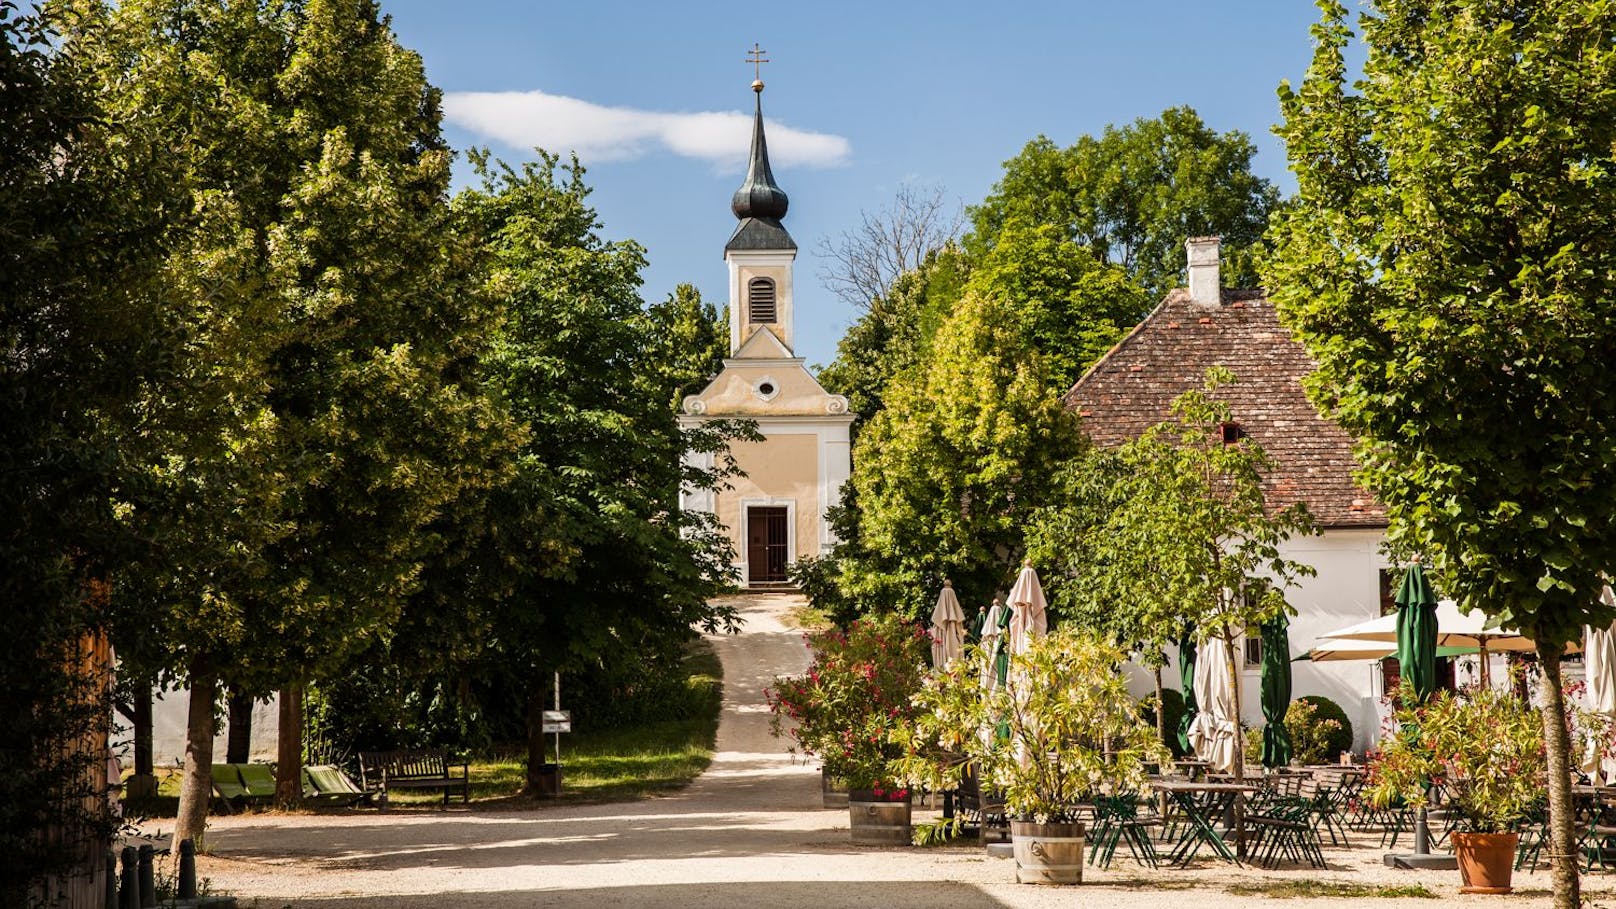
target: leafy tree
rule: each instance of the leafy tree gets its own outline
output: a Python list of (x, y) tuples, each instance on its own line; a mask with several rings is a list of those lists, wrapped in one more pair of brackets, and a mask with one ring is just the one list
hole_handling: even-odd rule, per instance
[(847, 554), (843, 583), (867, 610), (887, 607), (916, 619), (929, 609), (944, 578), (950, 578), (965, 602), (986, 602), (1018, 563), (1028, 522), (1036, 507), (1046, 501), (1055, 468), (1081, 446), (1077, 420), (1051, 395), (1045, 359), (1031, 346), (1010, 305), (999, 297), (970, 293), (939, 330), (927, 363), (892, 382), (887, 406), (872, 419), (856, 445), (853, 485), (859, 507), (857, 544)]
[(0, 722), (6, 730), (0, 756), (0, 902), (18, 906), (57, 899), (61, 882), (105, 860), (99, 846), (114, 825), (106, 809), (104, 755), (94, 744), (106, 738), (111, 707), (98, 668), (81, 662), (84, 646), (101, 638), (110, 618), (106, 579), (132, 554), (113, 507), (118, 452), (128, 445), (138, 418), (132, 406), (140, 380), (175, 351), (158, 329), (153, 279), (157, 268), (162, 204), (167, 191), (159, 157), (116, 162), (106, 151), (124, 137), (103, 117), (86, 85), (77, 53), (63, 46), (53, 16), (35, 5), (0, 4), (0, 297), (0, 539), (0, 600), (6, 603), (7, 634), (0, 650)]
[(698, 392), (723, 369), (723, 361), (729, 354), (727, 317), (713, 305), (702, 300), (700, 293), (692, 284), (679, 284), (666, 300), (649, 306), (645, 317), (656, 351), (649, 359), (664, 371), (674, 388), (673, 406), (677, 408), (684, 396)]
[[(1202, 636), (1217, 636), (1228, 645), (1226, 668), (1240, 715), (1239, 641), (1250, 630), (1288, 609), (1282, 592), (1295, 578), (1312, 574), (1311, 567), (1282, 558), (1277, 547), (1292, 534), (1314, 533), (1312, 521), (1301, 502), (1279, 512), (1268, 509), (1261, 481), (1273, 462), (1252, 439), (1225, 445), (1217, 428), (1230, 420), (1228, 406), (1215, 397), (1217, 389), (1236, 378), (1227, 369), (1209, 369), (1204, 387), (1181, 394), (1172, 405), (1173, 416), (1099, 459), (1073, 469), (1066, 481), (1076, 487), (1075, 505), (1060, 505), (1039, 522), (1034, 549), (1043, 563), (1055, 566), (1049, 577), (1057, 599), (1087, 624), (1103, 629), (1119, 641), (1156, 650), (1192, 625)], [(1235, 777), (1243, 780), (1243, 760), (1236, 758)]]
[(974, 250), (993, 246), (1008, 227), (1051, 225), (1066, 237), (1088, 248), (1098, 262), (1121, 266), (1152, 300), (1181, 283), (1183, 241), (1187, 236), (1221, 234), (1232, 280), (1250, 282), (1255, 276), (1249, 252), (1258, 242), (1279, 197), (1274, 185), (1250, 172), (1255, 148), (1248, 136), (1235, 130), (1221, 134), (1209, 128), (1192, 108), (1176, 107), (1121, 127), (1108, 126), (1099, 138), (1085, 135), (1065, 149), (1041, 135), (1005, 164), (1005, 173), (981, 205), (969, 209), (973, 230), (967, 245)]
[[(506, 316), (494, 339), (490, 389), (525, 430), (513, 471), (492, 494), (488, 508), (491, 565), (485, 569), (508, 577), (510, 593), (490, 605), (489, 637), (472, 665), (475, 674), (504, 673), (523, 695), (528, 716), (529, 788), (537, 791), (546, 744), (540, 730), (552, 672), (567, 673), (629, 659), (651, 659), (687, 642), (696, 626), (711, 631), (733, 627), (734, 610), (708, 601), (724, 588), (731, 552), (710, 516), (678, 509), (680, 484), (714, 484), (720, 477), (681, 466), (685, 449), (718, 450), (732, 426), (681, 434), (671, 402), (710, 361), (683, 366), (662, 360), (669, 343), (660, 315), (647, 316), (637, 295), (644, 253), (635, 243), (600, 240), (581, 167), (546, 154), (517, 170), (475, 152), (470, 156), (483, 182), (454, 200), (458, 229), (485, 251), (478, 287)], [(686, 297), (687, 313), (695, 313), (693, 297)]]
[[(1275, 225), (1267, 277), (1276, 305), (1320, 364), (1310, 392), (1359, 441), (1360, 478), (1386, 506), (1392, 541), (1423, 556), (1455, 599), (1533, 637), (1543, 666), (1544, 727), (1551, 768), (1569, 767), (1560, 658), (1585, 625), (1604, 626), (1616, 617), (1597, 597), (1616, 558), (1609, 490), (1616, 487), (1616, 398), (1609, 394), (1608, 364), (1616, 352), (1616, 318), (1610, 305), (1616, 259), (1616, 13), (1606, 1), (1566, 0), (1540, 3), (1395, 1), (1372, 3), (1358, 21), (1366, 57), (1362, 79), (1349, 86), (1345, 55), (1356, 40), (1342, 5), (1325, 0), (1312, 64), (1302, 85), (1279, 89), (1286, 122), (1279, 128), (1299, 183), (1295, 206)], [(1571, 797), (1565, 773), (1549, 773), (1556, 906), (1578, 905)]]
[[(393, 623), (425, 560), (443, 544), (426, 529), (475, 477), (468, 475), (462, 453), (485, 443), (494, 423), (465, 364), (475, 358), (482, 318), (448, 291), (450, 271), (440, 236), (445, 221), (449, 157), (439, 135), (438, 93), (425, 82), (419, 57), (399, 46), (374, 5), (321, 0), (271, 5), (131, 0), (112, 8), (81, 0), (67, 42), (91, 58), (102, 99), (115, 120), (163, 134), (185, 202), (176, 207), (164, 276), (171, 329), (183, 338), (189, 355), (144, 390), (143, 444), (130, 452), (130, 528), (150, 543), (138, 569), (125, 575), (122, 597), (134, 605), (119, 640), (137, 657), (179, 673), (191, 688), (186, 768), (175, 835), (197, 836), (207, 809), (216, 693), (221, 682), (256, 696), (330, 672)], [(294, 801), (300, 793), (294, 747), (281, 762), (281, 792)]]

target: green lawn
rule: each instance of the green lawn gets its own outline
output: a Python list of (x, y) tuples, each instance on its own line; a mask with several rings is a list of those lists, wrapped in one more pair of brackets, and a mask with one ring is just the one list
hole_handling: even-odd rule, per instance
[[(699, 719), (661, 722), (628, 729), (584, 731), (562, 735), (563, 801), (627, 800), (683, 787), (703, 771), (711, 761), (721, 701), (722, 668), (709, 643), (699, 640), (686, 661), (689, 684), (705, 693), (711, 708)], [(528, 803), (520, 794), (524, 781), (524, 765), (519, 755), (474, 759), (469, 767), (473, 803)], [(131, 813), (154, 817), (175, 816), (180, 779), (177, 771), (159, 779), (159, 798), (131, 808)], [(441, 804), (441, 792), (393, 793), (389, 804), (397, 807)]]

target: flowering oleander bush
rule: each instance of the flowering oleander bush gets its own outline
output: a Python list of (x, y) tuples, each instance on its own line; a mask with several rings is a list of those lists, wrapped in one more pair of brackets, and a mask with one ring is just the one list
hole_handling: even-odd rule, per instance
[(978, 762), (984, 788), (1002, 793), (1009, 814), (1035, 823), (1063, 823), (1079, 819), (1079, 804), (1101, 793), (1146, 792), (1148, 769), (1171, 759), (1153, 724), (1143, 720), (1120, 669), (1129, 656), (1122, 649), (1081, 632), (1063, 628), (1033, 641), (1027, 653), (1011, 657), (1006, 685), (989, 692), (980, 685), (991, 656), (979, 648), (968, 648), (967, 658), (930, 677), (914, 699), (919, 709), (914, 723), (893, 726), (892, 737), (904, 745), (904, 756), (896, 764), (906, 782), (939, 790), (953, 787), (962, 762)]
[(1309, 696), (1297, 699), (1289, 705), (1284, 722), (1292, 737), (1294, 758), (1302, 764), (1337, 763), (1341, 752), (1352, 749), (1352, 729), (1340, 707), (1327, 699)]
[[(1373, 805), (1386, 806), (1398, 800), (1415, 807), (1427, 804), (1427, 782), (1444, 786), (1452, 803), (1458, 808), (1466, 828), (1472, 832), (1495, 833), (1518, 830), (1539, 810), (1545, 798), (1546, 764), (1541, 719), (1531, 706), (1508, 693), (1482, 689), (1466, 693), (1438, 692), (1423, 706), (1397, 708), (1393, 719), (1395, 725), (1378, 750), (1371, 751), (1364, 795)], [(1404, 691), (1395, 702), (1413, 703), (1412, 691)]]
[(907, 789), (896, 783), (887, 765), (903, 751), (888, 738), (889, 729), (913, 723), (918, 709), (911, 700), (929, 671), (931, 637), (925, 629), (893, 616), (855, 621), (844, 629), (808, 634), (808, 645), (815, 655), (808, 671), (804, 676), (776, 678), (766, 693), (772, 713), (771, 730), (775, 736), (791, 736), (795, 750), (820, 758), (828, 775), (845, 781), (851, 790), (868, 792), (878, 799), (907, 799)]

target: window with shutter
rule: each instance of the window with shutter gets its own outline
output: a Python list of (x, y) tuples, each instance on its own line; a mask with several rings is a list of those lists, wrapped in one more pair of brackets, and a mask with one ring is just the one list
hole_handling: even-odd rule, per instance
[(748, 302), (749, 322), (754, 323), (774, 323), (776, 319), (776, 296), (774, 280), (767, 278), (754, 278), (748, 284)]

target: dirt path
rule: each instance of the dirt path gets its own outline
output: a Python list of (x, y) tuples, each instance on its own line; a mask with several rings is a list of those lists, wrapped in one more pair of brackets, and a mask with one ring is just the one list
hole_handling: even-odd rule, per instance
[[(1371, 845), (1333, 854), (1330, 873), (1220, 868), (1150, 872), (1120, 858), (1110, 872), (1092, 872), (1082, 891), (1015, 885), (1009, 861), (987, 858), (977, 846), (925, 850), (853, 848), (847, 841), (847, 813), (820, 809), (817, 771), (792, 760), (781, 741), (770, 737), (762, 690), (775, 675), (802, 671), (808, 660), (800, 635), (780, 622), (796, 598), (775, 595), (742, 598), (743, 634), (713, 640), (725, 669), (726, 692), (715, 760), (707, 773), (678, 794), (630, 803), (497, 811), (485, 809), (334, 814), (266, 814), (214, 819), (200, 870), (215, 890), (237, 894), (247, 906), (343, 907), (347, 909), (513, 909), (517, 907), (691, 909), (752, 909), (756, 907), (910, 909), (1070, 906), (1080, 894), (1084, 907), (1221, 907), (1268, 900), (1228, 894), (1228, 883), (1326, 878), (1357, 883), (1423, 884), (1446, 897), (1458, 886), (1454, 875), (1388, 872), (1377, 865), (1380, 852)], [(1362, 899), (1285, 899), (1285, 907), (1339, 906)], [(1373, 899), (1376, 909), (1434, 905), (1430, 899)], [(1511, 899), (1514, 907), (1547, 905), (1545, 895)], [(1521, 878), (1517, 886), (1546, 888), (1546, 873)]]

